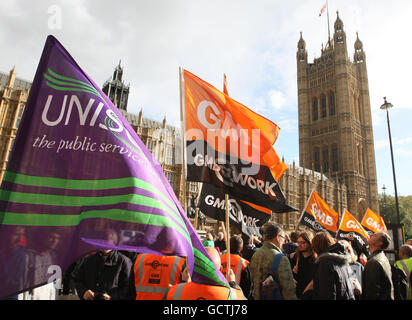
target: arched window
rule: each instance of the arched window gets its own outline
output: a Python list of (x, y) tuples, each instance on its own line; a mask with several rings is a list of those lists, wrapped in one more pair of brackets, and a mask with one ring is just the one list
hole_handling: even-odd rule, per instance
[(332, 146), (332, 170), (333, 172), (337, 172), (339, 170), (338, 159), (338, 148), (336, 144), (335, 144), (333, 145)]
[(322, 159), (323, 163), (322, 168), (324, 173), (327, 173), (329, 170), (329, 151), (327, 147), (324, 147), (322, 151)]
[(335, 100), (335, 96), (333, 92), (332, 91), (329, 95), (329, 115), (332, 116), (336, 115)]
[(318, 102), (317, 98), (315, 98), (313, 99), (312, 110), (312, 117), (313, 121), (319, 120), (318, 119)]
[(361, 104), (362, 106), (361, 101), (361, 97), (358, 97), (358, 109), (359, 117), (359, 121), (362, 121), (362, 111)]
[(320, 172), (320, 152), (319, 148), (315, 148), (314, 151), (314, 170)]
[(326, 97), (327, 96), (323, 95), (321, 97), (321, 119), (326, 118), (327, 114), (327, 108)]
[(355, 94), (353, 96), (353, 115), (356, 120), (359, 120), (358, 109), (358, 100)]
[(357, 149), (358, 153), (358, 167), (359, 171), (358, 169), (359, 174), (364, 175), (363, 168), (363, 162), (362, 149), (360, 145), (359, 145)]

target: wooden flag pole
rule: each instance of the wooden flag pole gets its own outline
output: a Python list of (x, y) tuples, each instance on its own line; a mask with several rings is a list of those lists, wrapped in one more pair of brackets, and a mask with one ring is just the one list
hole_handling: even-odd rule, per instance
[(195, 230), (197, 230), (198, 220), (198, 214), (199, 208), (196, 208), (195, 213), (195, 217), (194, 226)]
[(310, 199), (313, 193), (314, 189), (315, 190), (314, 188), (311, 192), (303, 210), (297, 224), (296, 225), (295, 230), (296, 232), (301, 221), (307, 207)]
[(229, 221), (229, 198), (228, 194), (225, 194), (225, 201), (226, 219), (226, 248), (227, 260), (226, 277), (228, 276), (230, 268), (230, 240)]
[(183, 190), (183, 206), (185, 214), (187, 215), (187, 206), (186, 191), (187, 193), (186, 186), (186, 181), (187, 177), (186, 170), (186, 146), (185, 131), (186, 127), (185, 114), (185, 102), (184, 77), (183, 68), (179, 66), (180, 100), (180, 116), (181, 120), (182, 142), (182, 149), (181, 147), (182, 152), (181, 157), (182, 155), (182, 168)]

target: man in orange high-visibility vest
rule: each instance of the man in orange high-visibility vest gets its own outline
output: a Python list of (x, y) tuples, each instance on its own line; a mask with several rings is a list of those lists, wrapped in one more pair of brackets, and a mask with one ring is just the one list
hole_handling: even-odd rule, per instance
[(182, 275), (186, 262), (185, 258), (177, 256), (165, 256), (143, 253), (138, 256), (135, 263), (134, 268), (136, 295), (136, 300), (161, 300), (164, 296), (170, 286), (180, 283), (182, 280)]
[[(241, 253), (243, 248), (243, 238), (237, 235), (233, 235), (230, 239), (230, 267), (233, 271), (235, 275), (235, 282), (241, 287), (243, 292), (247, 298), (251, 292), (251, 279), (249, 267), (249, 261), (241, 257)], [(226, 276), (227, 268), (227, 254), (222, 254), (221, 257), (222, 273)]]
[[(230, 289), (224, 286), (214, 285), (199, 284), (191, 281), (189, 276), (188, 282), (183, 282), (177, 285), (171, 286), (164, 298), (166, 300), (228, 300), (230, 296), (232, 300), (246, 300), (240, 287), (235, 282), (234, 272), (230, 269), (227, 279), (230, 285)], [(216, 249), (211, 247), (205, 247), (205, 249), (216, 265), (220, 270), (221, 264), (220, 255)], [(186, 273), (188, 272), (186, 268)]]

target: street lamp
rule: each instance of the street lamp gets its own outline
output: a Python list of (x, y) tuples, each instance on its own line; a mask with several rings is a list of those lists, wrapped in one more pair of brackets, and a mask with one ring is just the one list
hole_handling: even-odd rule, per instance
[(385, 192), (387, 188), (386, 188), (384, 184), (382, 188), (383, 192), (383, 201), (384, 213), (384, 217), (387, 218), (386, 202), (386, 194)]
[(386, 110), (387, 117), (387, 121), (389, 137), (390, 147), (391, 157), (393, 176), (394, 185), (395, 197), (396, 209), (397, 219), (397, 223), (395, 239), (395, 245), (397, 245), (397, 249), (399, 249), (398, 234), (398, 229), (400, 226), (400, 222), (399, 205), (398, 200), (397, 189), (395, 171), (393, 155), (392, 143), (390, 126), (389, 115), (388, 109), (393, 107), (393, 105), (392, 104), (387, 102), (386, 97), (384, 97), (384, 104), (381, 105), (380, 109), (385, 110)]

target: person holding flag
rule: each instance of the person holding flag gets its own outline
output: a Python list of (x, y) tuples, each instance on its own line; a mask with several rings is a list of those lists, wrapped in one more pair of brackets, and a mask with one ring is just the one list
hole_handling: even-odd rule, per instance
[[(238, 235), (233, 235), (230, 239), (230, 267), (235, 275), (235, 281), (242, 289), (244, 295), (248, 298), (251, 293), (251, 288), (252, 284), (249, 266), (249, 261), (245, 259), (240, 255), (243, 249), (243, 239)], [(223, 254), (221, 257), (222, 273), (226, 274), (228, 266), (227, 254)]]
[(313, 286), (313, 278), (316, 265), (315, 261), (317, 257), (312, 248), (313, 232), (304, 231), (299, 233), (297, 241), (298, 247), (295, 252), (291, 258), (291, 263), (293, 267), (292, 271), (293, 271), (294, 278), (296, 281), (296, 288), (297, 298), (305, 300), (310, 300), (312, 291), (311, 290)]

